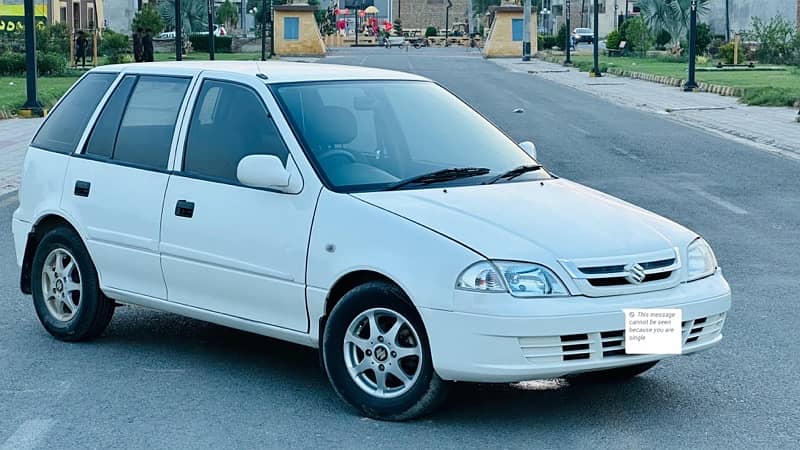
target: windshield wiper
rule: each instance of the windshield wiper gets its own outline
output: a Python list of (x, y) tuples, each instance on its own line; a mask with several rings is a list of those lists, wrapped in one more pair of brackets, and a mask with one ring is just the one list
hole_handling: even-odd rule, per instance
[(510, 180), (519, 176), (525, 173), (542, 169), (542, 165), (524, 165), (510, 170), (499, 175), (484, 183), (485, 184), (492, 184), (498, 181), (503, 179)]
[(490, 172), (490, 168), (476, 167), (465, 167), (463, 168), (452, 168), (444, 169), (433, 172), (412, 177), (398, 182), (385, 189), (388, 190), (395, 190), (413, 184), (427, 184), (448, 181), (476, 176), (484, 175)]

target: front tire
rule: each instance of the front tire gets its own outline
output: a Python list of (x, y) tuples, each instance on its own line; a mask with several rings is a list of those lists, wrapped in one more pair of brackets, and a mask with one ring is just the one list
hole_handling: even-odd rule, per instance
[(384, 282), (370, 282), (357, 287), (345, 294), (332, 311), (325, 327), (322, 349), (325, 369), (333, 388), (342, 399), (364, 415), (381, 420), (401, 421), (416, 418), (429, 413), (439, 406), (446, 396), (446, 384), (434, 373), (427, 335), (418, 313), (398, 287)]
[(34, 305), (38, 318), (46, 330), (57, 339), (68, 341), (80, 341), (92, 339), (103, 332), (112, 318), (114, 310), (114, 302), (106, 297), (100, 290), (96, 269), (88, 253), (79, 236), (74, 232), (66, 228), (57, 228), (48, 232), (41, 240), (36, 248), (31, 267), (31, 287)]

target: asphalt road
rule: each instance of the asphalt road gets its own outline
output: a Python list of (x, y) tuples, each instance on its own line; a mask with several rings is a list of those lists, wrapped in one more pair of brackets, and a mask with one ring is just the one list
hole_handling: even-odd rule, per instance
[(561, 380), (505, 385), (458, 384), (443, 409), (431, 417), (411, 423), (382, 423), (358, 417), (338, 400), (318, 366), (316, 352), (305, 348), (168, 314), (130, 307), (119, 308), (107, 332), (93, 343), (67, 344), (53, 340), (37, 322), (29, 298), (19, 294), (9, 225), (15, 197), (0, 197), (0, 294), (4, 307), (0, 316), (0, 448), (254, 448), (258, 447), (411, 448), (790, 448), (800, 443), (800, 380), (798, 290), (800, 275), (800, 164), (651, 114), (618, 107), (583, 93), (517, 73), (509, 73), (476, 55), (453, 49), (362, 49), (334, 52), (325, 62), (367, 65), (416, 72), (436, 80), (467, 100), (518, 140), (534, 139), (543, 162), (556, 174), (595, 187), (683, 223), (706, 237), (712, 244), (735, 294), (722, 345), (699, 355), (666, 360), (644, 376), (623, 385), (572, 386)]

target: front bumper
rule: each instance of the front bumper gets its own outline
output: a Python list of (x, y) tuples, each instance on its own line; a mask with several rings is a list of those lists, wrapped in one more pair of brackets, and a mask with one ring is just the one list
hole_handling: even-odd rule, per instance
[(458, 312), (419, 308), (429, 337), (435, 371), (442, 379), (475, 382), (511, 382), (564, 376), (570, 374), (627, 366), (663, 359), (672, 355), (628, 355), (624, 353), (624, 317), (621, 308), (681, 308), (683, 321), (683, 354), (694, 353), (708, 348), (720, 342), (726, 313), (731, 305), (730, 289), (720, 272), (713, 276), (667, 290), (603, 298), (574, 297), (555, 299), (520, 299), (501, 294), (487, 296), (498, 306), (499, 315), (474, 311), (486, 309), (486, 295), (457, 291), (455, 304), (472, 311)]

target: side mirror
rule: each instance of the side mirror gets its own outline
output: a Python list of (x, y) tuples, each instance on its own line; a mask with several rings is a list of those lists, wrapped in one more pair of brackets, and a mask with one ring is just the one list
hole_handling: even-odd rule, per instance
[(529, 141), (523, 141), (518, 144), (518, 146), (524, 150), (528, 155), (535, 159), (537, 159), (537, 151), (535, 146), (533, 142)]
[(286, 169), (280, 159), (273, 155), (250, 155), (241, 159), (237, 167), (237, 178), (239, 182), (246, 186), (259, 188), (282, 189), (288, 188), (291, 175)]

